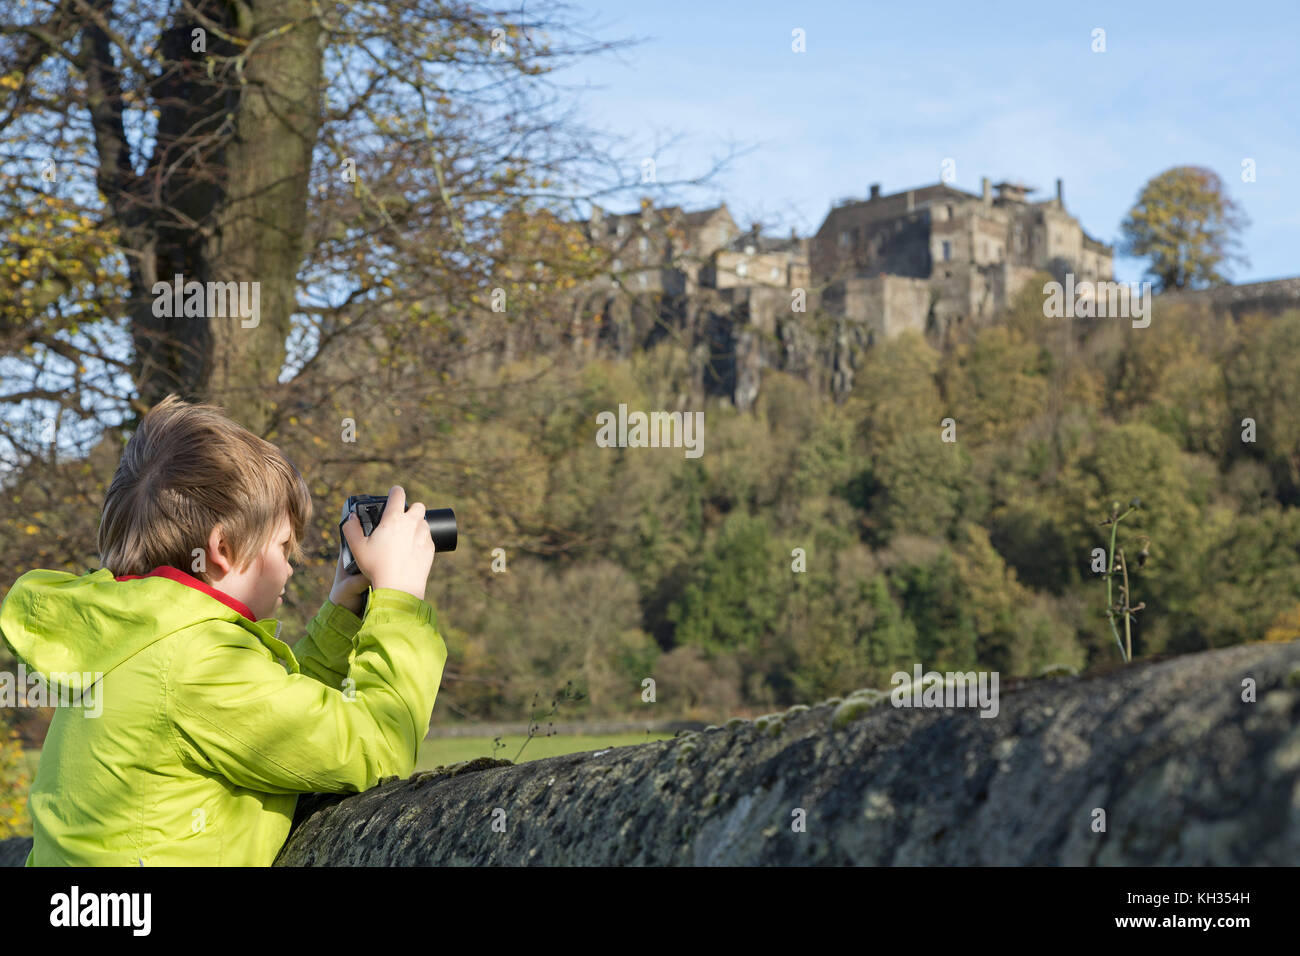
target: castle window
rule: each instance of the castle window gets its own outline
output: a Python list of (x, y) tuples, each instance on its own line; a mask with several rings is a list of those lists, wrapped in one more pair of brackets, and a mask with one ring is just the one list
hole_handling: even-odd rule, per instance
[(852, 240), (851, 233), (847, 230), (840, 231), (839, 240), (839, 244), (840, 248), (845, 250), (849, 248)]
[(942, 243), (942, 257), (943, 261), (951, 261), (951, 242), (945, 239)]
[(771, 269), (771, 279), (775, 280), (779, 279), (780, 271), (776, 266)]
[(747, 274), (747, 263), (743, 260), (737, 263), (736, 272), (739, 277), (745, 277)]
[(649, 242), (648, 237), (642, 236), (639, 240), (639, 247), (642, 254), (649, 252)]
[(622, 237), (625, 233), (625, 224), (620, 222), (617, 227), (617, 235)]
[(647, 284), (647, 276), (643, 273), (638, 276), (639, 280), (639, 284), (641, 288), (646, 288)]

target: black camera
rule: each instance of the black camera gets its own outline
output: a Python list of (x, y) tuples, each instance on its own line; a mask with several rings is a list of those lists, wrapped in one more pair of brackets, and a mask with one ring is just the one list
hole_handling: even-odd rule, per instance
[[(346, 575), (361, 573), (343, 533), (343, 526), (352, 514), (356, 512), (364, 535), (369, 536), (380, 521), (388, 500), (387, 495), (353, 495), (348, 497), (339, 526), (342, 558)], [(451, 508), (426, 510), (425, 520), (433, 540), (437, 553), (455, 551), (457, 544), (457, 525), (454, 512)], [(409, 501), (406, 506), (409, 511)]]

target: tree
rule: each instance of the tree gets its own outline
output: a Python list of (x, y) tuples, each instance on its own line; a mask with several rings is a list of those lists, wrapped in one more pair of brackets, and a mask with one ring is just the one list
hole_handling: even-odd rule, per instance
[(1206, 553), (1196, 595), (1187, 603), (1191, 624), (1172, 642), (1174, 651), (1185, 652), (1260, 640), (1286, 640), (1290, 629), (1286, 616), (1300, 600), (1300, 567), (1296, 560), (1296, 542), (1300, 529), (1300, 509), (1269, 507), (1254, 515), (1237, 516), (1227, 528), (1215, 529)]
[(915, 629), (916, 658), (925, 668), (938, 670), (969, 669), (978, 664), (979, 633), (962, 574), (962, 561), (949, 546), (945, 546), (932, 558), (908, 559), (892, 569), (892, 577), (907, 619)]
[(676, 643), (698, 645), (707, 652), (731, 651), (740, 648), (755, 650), (776, 625), (789, 592), (784, 559), (776, 549), (765, 520), (734, 511), (723, 524), (716, 542), (695, 570), (693, 577), (668, 611), (668, 617), (676, 627)]
[(0, 712), (0, 840), (15, 836), (30, 835), (31, 823), (27, 808), (27, 797), (31, 782), (27, 761), (18, 732), (10, 728), (3, 712)]
[[(555, 218), (599, 196), (641, 189), (637, 166), (566, 116), (549, 73), (573, 60), (623, 45), (588, 39), (563, 6), (549, 1), (508, 15), (476, 4), (405, 0), (383, 4), (296, 0), (278, 2), (55, 0), (8, 9), (0, 24), (0, 164), (17, 175), (2, 190), (0, 230), (16, 233), (32, 215), (59, 220), (36, 255), (19, 242), (5, 281), (22, 286), (24, 322), (0, 314), (0, 345), (44, 380), (0, 395), (5, 417), (51, 418), (34, 399), (108, 426), (139, 416), (169, 391), (219, 403), (254, 432), (269, 437), (289, 401), (310, 407), (306, 384), (332, 396), (341, 378), (371, 377), (388, 356), (359, 362), (358, 352), (380, 349), (418, 357), (459, 355), (474, 344), (466, 327), (487, 327), (499, 338), (507, 319), (522, 317), (529, 293), (593, 269), (592, 257), (577, 248), (580, 232)], [(257, 289), (257, 317), (212, 307), (230, 283), (245, 283), (246, 305)], [(165, 314), (176, 275), (205, 294), (182, 293), (188, 314)], [(510, 297), (505, 316), (489, 296), (499, 288)], [(86, 381), (105, 362), (108, 374)]]
[[(1283, 503), (1294, 505), (1300, 498), (1300, 422), (1294, 412), (1300, 397), (1300, 312), (1292, 310), (1274, 319), (1258, 319), (1248, 324), (1249, 334), (1224, 365), (1233, 441), (1229, 445), (1235, 457), (1261, 459), (1271, 469)], [(1241, 439), (1247, 418), (1252, 422), (1256, 433), (1249, 441)]]
[(1050, 355), (1002, 325), (981, 329), (972, 342), (959, 345), (946, 363), (945, 388), (950, 407), (960, 411), (959, 420), (971, 442), (976, 445), (1005, 438), (1020, 432), (1041, 413), (1047, 401), (1048, 387), (1045, 364)]
[(909, 532), (920, 535), (939, 536), (948, 534), (962, 513), (963, 498), (969, 487), (970, 455), (961, 445), (942, 441), (937, 426), (931, 429), (932, 434), (910, 433), (881, 451), (872, 461), (872, 478), (878, 486), (869, 506), (878, 513), (885, 528), (891, 533)]
[(1186, 166), (1172, 168), (1149, 180), (1121, 226), (1123, 254), (1151, 258), (1147, 272), (1157, 280), (1157, 292), (1173, 289), (1195, 288), (1223, 284), (1228, 281), (1222, 269), (1231, 260), (1247, 266), (1248, 260), (1233, 251), (1239, 246), (1237, 235), (1250, 223), (1235, 202), (1228, 196), (1218, 175), (1208, 168)]
[(993, 546), (987, 532), (978, 525), (966, 521), (960, 526), (955, 554), (962, 595), (978, 636), (978, 660), (981, 665), (1011, 675), (1031, 675), (1043, 667), (1058, 664), (1077, 668), (1083, 663), (1084, 655), (1065, 626), (1054, 618), (1049, 605), (1024, 586)]
[[(306, 0), (256, 6), (207, 0), (164, 10), (116, 11), (112, 3), (64, 0), (43, 18), (38, 13), (0, 28), (11, 41), (1, 58), (11, 92), (3, 126), (18, 148), (6, 158), (28, 167), (48, 159), (54, 179), (27, 178), (26, 190), (68, 197), (99, 193), (103, 208), (84, 198), (82, 212), (120, 232), (123, 290), (132, 344), (131, 377), (146, 408), (174, 389), (189, 397), (217, 395), (258, 427), (266, 416), (258, 413), (279, 373), (295, 303), (294, 284), (303, 249), (310, 162), (321, 118), (320, 84), (324, 24)], [(155, 282), (171, 283), (178, 273), (187, 281), (258, 282), (257, 325), (225, 318), (157, 314)], [(67, 124), (50, 136), (51, 121)], [(62, 88), (49, 95), (45, 83)]]
[(941, 358), (919, 333), (908, 331), (870, 348), (855, 379), (852, 395), (862, 400), (865, 414), (860, 423), (861, 434), (870, 453), (882, 450), (908, 434), (917, 432), (934, 433), (943, 414), (943, 405), (936, 380)]
[[(585, 206), (644, 192), (640, 164), (646, 148), (626, 148), (579, 125), (550, 73), (569, 63), (625, 44), (590, 39), (569, 8), (549, 0), (507, 12), (444, 0), (233, 2), (225, 0), (54, 0), (6, 7), (0, 17), (0, 269), (0, 484), (13, 491), (4, 558), (23, 554), (14, 566), (93, 567), (96, 516), (127, 431), (165, 393), (216, 402), (248, 429), (280, 445), (309, 479), (318, 506), (317, 557), (327, 574), (338, 539), (332, 519), (346, 493), (387, 486), (397, 472), (411, 491), (475, 505), (492, 491), (483, 478), (512, 475), (517, 429), (497, 430), (486, 461), (475, 442), (472, 462), (447, 454), (450, 436), (485, 418), (486, 393), (508, 400), (523, 386), (508, 375), (487, 376), (514, 329), (566, 328), (569, 317), (551, 306), (602, 264), (584, 244)], [(209, 292), (258, 289), (258, 314), (164, 314), (171, 296), (154, 288), (179, 276)], [(537, 523), (496, 496), (477, 525), (511, 546), (540, 540)], [(550, 370), (537, 366), (518, 377), (536, 379)], [(216, 298), (181, 296), (207, 308)], [(660, 178), (655, 192), (681, 182)]]
[(792, 688), (796, 702), (807, 703), (832, 695), (843, 695), (862, 687), (887, 687), (894, 671), (909, 668), (916, 655), (916, 631), (890, 592), (886, 576), (878, 571), (878, 561), (864, 545), (855, 542), (841, 549), (815, 548), (809, 552), (812, 560), (807, 573), (794, 574), (786, 623), (793, 655), (790, 667)]

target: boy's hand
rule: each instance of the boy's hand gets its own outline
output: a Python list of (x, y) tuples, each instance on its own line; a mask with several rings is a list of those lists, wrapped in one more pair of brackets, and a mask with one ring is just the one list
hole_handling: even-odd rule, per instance
[(377, 589), (386, 588), (402, 591), (424, 600), (429, 572), (434, 559), (435, 547), (425, 519), (425, 506), (417, 501), (405, 510), (405, 491), (396, 485), (389, 490), (388, 499), (381, 520), (368, 537), (362, 533), (359, 520), (354, 513), (343, 526), (343, 532), (362, 575)]
[(343, 556), (340, 549), (339, 561), (336, 570), (336, 575), (329, 596), (330, 603), (344, 607), (359, 617), (362, 613), (365, 595), (371, 584), (368, 578), (362, 573), (350, 575), (346, 574), (343, 562)]

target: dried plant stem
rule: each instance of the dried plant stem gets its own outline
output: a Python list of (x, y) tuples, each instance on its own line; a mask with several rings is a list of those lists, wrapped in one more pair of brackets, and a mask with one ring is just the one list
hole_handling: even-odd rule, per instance
[(1132, 612), (1129, 606), (1129, 589), (1126, 564), (1123, 549), (1119, 549), (1119, 560), (1123, 576), (1122, 595), (1125, 629), (1126, 662), (1132, 659), (1131, 641), (1131, 624)]
[(1112, 519), (1111, 524), (1112, 529), (1111, 534), (1110, 549), (1107, 556), (1106, 582), (1107, 586), (1107, 616), (1122, 656), (1125, 662), (1129, 662), (1129, 657), (1121, 640), (1114, 618), (1114, 603), (1112, 595), (1112, 581), (1113, 575), (1116, 535), (1119, 521), (1123, 516)]

